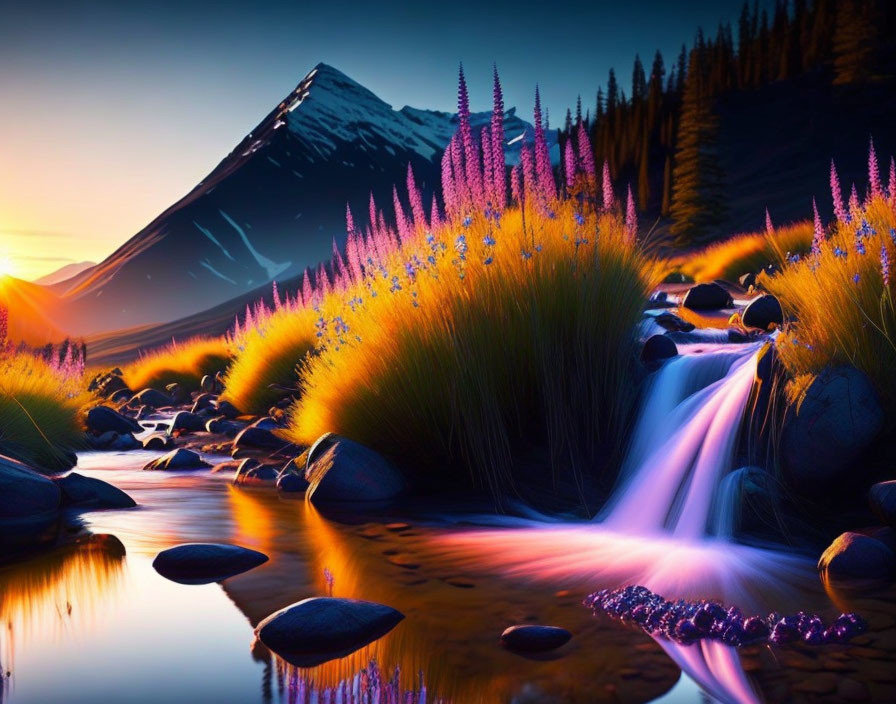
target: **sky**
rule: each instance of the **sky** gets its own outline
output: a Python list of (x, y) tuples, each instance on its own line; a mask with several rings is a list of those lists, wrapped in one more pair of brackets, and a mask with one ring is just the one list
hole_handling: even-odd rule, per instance
[(499, 66), (507, 104), (530, 116), (536, 82), (555, 126), (580, 94), (587, 109), (612, 66), (627, 89), (636, 52), (648, 68), (658, 48), (670, 66), (683, 43), (690, 43), (699, 24), (713, 35), (720, 20), (737, 21), (741, 0), (694, 0), (690, 2), (594, 0), (582, 4), (456, 1), (449, 3), (340, 2), (267, 2), (106, 0), (57, 2), (0, 0), (0, 231), (0, 271), (31, 280), (74, 261), (101, 260), (199, 182), (319, 61), (333, 65), (399, 109), (402, 105), (454, 111), (457, 67), (463, 61), (474, 111), (490, 108), (492, 62)]

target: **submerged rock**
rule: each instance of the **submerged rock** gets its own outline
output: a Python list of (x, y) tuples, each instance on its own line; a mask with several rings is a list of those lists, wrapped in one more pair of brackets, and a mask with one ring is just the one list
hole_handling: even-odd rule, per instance
[(314, 597), (296, 603), (269, 616), (257, 625), (255, 633), (259, 640), (272, 651), (291, 664), (301, 667), (309, 667), (347, 655), (378, 639), (393, 629), (405, 616), (389, 606), (366, 601), (328, 597)]
[(869, 494), (870, 505), (875, 514), (880, 518), (882, 522), (889, 526), (896, 526), (896, 479), (875, 484), (871, 488)]
[(143, 470), (160, 470), (164, 471), (201, 469), (210, 467), (196, 452), (182, 448), (178, 448), (150, 462), (144, 466)]
[(207, 421), (205, 427), (206, 431), (211, 433), (224, 435), (231, 438), (235, 437), (242, 429), (246, 427), (244, 423), (232, 420), (222, 417), (218, 417)]
[(860, 478), (855, 462), (864, 451), (868, 449), (884, 425), (884, 413), (872, 384), (864, 374), (854, 367), (845, 365), (825, 369), (817, 375), (808, 388), (803, 399), (787, 417), (781, 440), (781, 450), (786, 468), (793, 483), (803, 489), (820, 491), (837, 482)]
[(157, 572), (168, 579), (183, 584), (206, 584), (223, 580), (252, 569), (268, 561), (267, 555), (244, 547), (226, 544), (200, 543), (189, 543), (180, 545), (160, 552), (152, 563)]
[(173, 440), (168, 434), (163, 432), (161, 433), (157, 432), (146, 437), (143, 441), (143, 448), (147, 450), (156, 450), (154, 451), (167, 450), (173, 446)]
[(717, 283), (713, 283), (698, 284), (687, 291), (682, 302), (683, 306), (692, 310), (717, 310), (733, 307), (733, 301), (727, 290)]
[(657, 324), (666, 330), (672, 332), (689, 332), (695, 330), (695, 325), (670, 312), (666, 311), (657, 316), (653, 319)]
[(210, 408), (214, 408), (215, 403), (214, 403), (217, 397), (211, 393), (206, 392), (198, 394), (191, 408), (191, 413), (198, 413), (203, 410)]
[(233, 484), (241, 486), (250, 486), (269, 485), (277, 481), (278, 475), (278, 469), (269, 465), (260, 464), (256, 461), (252, 464), (246, 464), (252, 461), (248, 458), (242, 462), (233, 479)]
[(280, 450), (289, 446), (290, 443), (274, 434), (271, 430), (250, 425), (238, 433), (234, 439), (233, 448), (238, 449), (253, 448), (269, 450)]
[(134, 420), (106, 406), (101, 405), (90, 409), (87, 414), (86, 421), (87, 428), (94, 433), (99, 434), (108, 432), (125, 433), (133, 433), (142, 431), (142, 427)]
[(116, 487), (104, 481), (72, 472), (55, 480), (62, 492), (62, 499), (65, 504), (74, 506), (104, 509), (116, 509), (131, 508), (136, 506), (136, 502), (124, 492)]
[(559, 627), (540, 625), (515, 625), (504, 630), (500, 638), (501, 644), (509, 649), (524, 652), (542, 652), (556, 649), (567, 643), (573, 635), (567, 630)]
[(376, 452), (358, 443), (330, 433), (319, 439), (309, 451), (306, 478), (309, 482), (308, 496), (312, 503), (319, 505), (332, 505), (357, 503), (380, 504), (396, 499), (405, 489), (404, 478), (396, 468)]
[(241, 415), (241, 412), (233, 404), (226, 400), (219, 399), (217, 403), (217, 411), (227, 419), (234, 419)]
[(767, 330), (774, 325), (778, 326), (783, 324), (783, 313), (779, 300), (773, 295), (769, 294), (765, 294), (754, 299), (747, 305), (743, 312), (741, 320), (745, 326), (763, 330)]
[(896, 555), (883, 542), (868, 536), (852, 532), (846, 532), (839, 536), (824, 552), (818, 562), (818, 571), (834, 579), (861, 579), (888, 580), (896, 576)]

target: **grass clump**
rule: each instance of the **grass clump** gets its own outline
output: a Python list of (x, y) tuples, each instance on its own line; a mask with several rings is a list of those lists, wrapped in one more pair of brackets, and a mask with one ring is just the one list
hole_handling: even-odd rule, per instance
[(887, 409), (892, 413), (896, 408), (896, 309), (894, 305), (894, 260), (896, 250), (896, 199), (878, 193), (861, 205), (855, 201), (843, 220), (836, 220), (826, 232), (817, 221), (816, 241), (811, 254), (789, 262), (778, 275), (761, 277), (761, 285), (780, 298), (786, 317), (793, 321), (786, 325), (777, 347), (781, 360), (794, 378), (793, 395), (806, 388), (815, 374), (830, 364), (846, 363), (855, 366), (870, 378)]
[(196, 338), (182, 342), (173, 342), (168, 345), (145, 354), (123, 369), (123, 378), (128, 387), (136, 391), (146, 388), (164, 389), (168, 384), (177, 383), (189, 390), (198, 389), (203, 376), (225, 370), (232, 358), (232, 347), (230, 342), (223, 338)]
[(512, 477), (514, 460), (520, 449), (536, 444), (548, 447), (554, 466), (582, 468), (620, 445), (634, 399), (635, 327), (654, 278), (652, 265), (643, 257), (622, 217), (616, 213), (582, 212), (574, 200), (558, 201), (548, 215), (533, 207), (507, 209), (501, 218), (469, 217), (426, 230), (420, 228), (371, 273), (339, 295), (328, 295), (317, 305), (321, 346), (301, 366), (301, 395), (292, 410), (289, 434), (293, 440), (306, 445), (328, 430), (373, 447), (424, 474), (465, 467), (474, 477), (496, 485)]
[(740, 276), (747, 273), (757, 273), (770, 265), (781, 267), (786, 261), (788, 255), (801, 255), (809, 251), (812, 242), (813, 230), (811, 221), (802, 221), (786, 226), (758, 232), (740, 234), (692, 253), (670, 259), (669, 266), (699, 282), (710, 282), (716, 280), (737, 281)]
[(26, 351), (8, 351), (0, 353), (0, 453), (14, 457), (35, 467), (51, 471), (61, 471), (72, 465), (66, 454), (79, 447), (83, 434), (81, 410), (91, 399), (84, 390), (83, 365), (69, 361), (59, 363), (42, 359)]
[(289, 303), (267, 314), (256, 312), (253, 325), (234, 335), (235, 359), (226, 374), (224, 397), (243, 412), (263, 414), (284, 395), (284, 390), (298, 387), (297, 365), (316, 344), (314, 321), (317, 317), (312, 309)]

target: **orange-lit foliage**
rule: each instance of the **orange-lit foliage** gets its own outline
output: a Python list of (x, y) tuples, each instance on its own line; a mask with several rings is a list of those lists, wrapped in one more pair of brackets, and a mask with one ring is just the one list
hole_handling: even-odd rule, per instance
[(231, 344), (223, 338), (196, 338), (182, 342), (173, 342), (166, 346), (148, 353), (124, 368), (124, 380), (129, 388), (136, 390), (147, 388), (163, 389), (167, 384), (178, 383), (188, 390), (198, 389), (203, 376), (225, 370), (232, 357)]

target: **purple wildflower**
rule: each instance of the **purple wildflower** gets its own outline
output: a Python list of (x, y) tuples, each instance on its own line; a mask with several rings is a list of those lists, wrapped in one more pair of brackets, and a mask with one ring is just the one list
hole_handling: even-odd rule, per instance
[(554, 179), (543, 125), (539, 90), (536, 85), (534, 116), (535, 139), (534, 148), (535, 166), (540, 195), (547, 200), (553, 200), (556, 196)]
[(506, 189), (506, 177), (504, 147), (504, 130), (503, 126), (504, 108), (502, 90), (496, 66), (494, 70), (493, 103), (493, 110), (491, 124), (491, 154), (493, 166), (492, 178), (493, 182), (492, 190), (495, 198), (494, 206), (500, 210), (504, 208), (507, 196)]
[(578, 158), (589, 181), (593, 182), (596, 178), (596, 172), (592, 147), (583, 123), (580, 122), (577, 135)]
[(604, 211), (611, 211), (615, 205), (615, 201), (608, 163), (605, 159), (603, 166), (602, 175), (602, 189), (603, 207)]
[(886, 245), (882, 245), (880, 255), (881, 269), (883, 281), (885, 288), (889, 288), (890, 282), (890, 259)]
[(766, 234), (770, 235), (774, 235), (775, 231), (771, 217), (768, 208), (766, 208), (765, 213), (765, 224)]
[(812, 254), (817, 257), (821, 254), (821, 248), (825, 238), (824, 230), (818, 211), (815, 199), (813, 197), (813, 215), (814, 231), (812, 243)]
[(416, 184), (412, 167), (410, 163), (408, 163), (406, 182), (414, 224), (421, 227), (426, 225), (425, 211), (423, 207), (421, 194)]
[(873, 142), (873, 138), (869, 138), (869, 148), (868, 161), (869, 181), (872, 197), (878, 197), (882, 195), (883, 191), (880, 176), (878, 162)]
[(890, 203), (896, 206), (896, 160), (891, 156), (889, 169), (888, 192)]
[(840, 184), (834, 160), (832, 158), (830, 169), (830, 185), (832, 196), (835, 216), (839, 222), (848, 222), (848, 214), (844, 206)]
[(632, 192), (630, 183), (627, 190), (626, 211), (626, 216), (625, 223), (626, 231), (629, 241), (633, 241), (637, 233), (637, 216)]
[(577, 169), (576, 162), (576, 157), (573, 149), (572, 140), (567, 140), (564, 153), (564, 159), (565, 173), (567, 189), (570, 190), (573, 188), (575, 182)]
[(860, 275), (857, 271), (853, 276), (852, 280), (854, 284), (858, 284), (860, 280)]
[(478, 166), (478, 160), (473, 140), (472, 129), (470, 121), (469, 99), (462, 64), (459, 69), (458, 88), (458, 108), (459, 128), (463, 149), (463, 154), (467, 187), (470, 191), (474, 204), (480, 205), (482, 198), (482, 185), (480, 179), (481, 175)]

